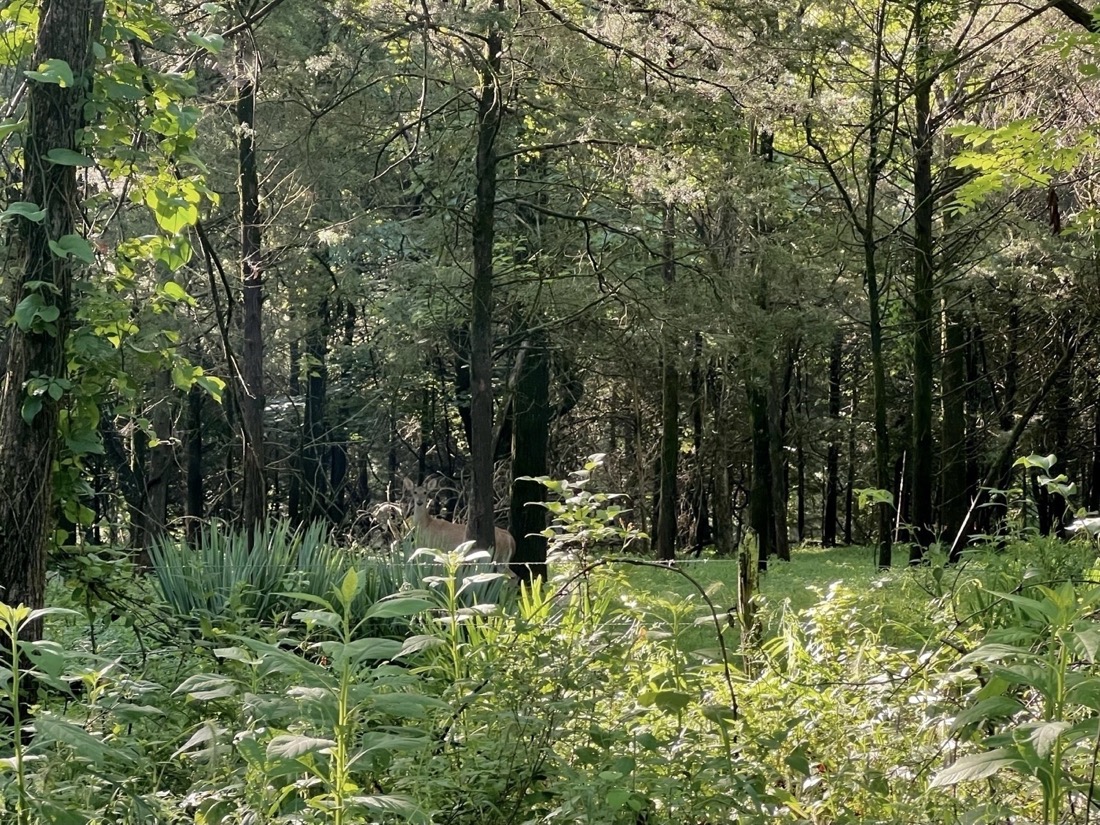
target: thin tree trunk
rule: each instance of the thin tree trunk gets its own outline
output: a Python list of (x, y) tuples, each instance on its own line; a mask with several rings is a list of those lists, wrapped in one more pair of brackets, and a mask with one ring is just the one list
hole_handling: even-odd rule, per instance
[(837, 538), (839, 482), (839, 474), (841, 391), (843, 344), (843, 334), (838, 330), (834, 336), (830, 350), (829, 373), (829, 438), (826, 461), (825, 496), (822, 530), (822, 546), (827, 547), (835, 546)]
[(767, 391), (752, 386), (749, 391), (749, 402), (752, 425), (752, 467), (750, 493), (750, 525), (756, 536), (756, 556), (761, 569), (766, 569), (769, 557), (774, 549), (774, 526), (772, 497), (773, 487), (771, 480), (771, 459), (769, 445)]
[(194, 543), (205, 520), (205, 502), (203, 468), (203, 459), (204, 455), (202, 422), (203, 392), (198, 386), (192, 386), (188, 393), (187, 408), (186, 464), (186, 534), (189, 541)]
[(303, 432), (300, 441), (301, 490), (304, 501), (301, 510), (304, 521), (323, 520), (329, 516), (329, 489), (322, 454), (326, 428), (327, 362), (327, 345), (331, 319), (328, 299), (324, 298), (320, 302), (314, 322), (306, 336), (306, 372)]
[(733, 558), (736, 550), (736, 543), (734, 534), (732, 494), (729, 469), (730, 454), (729, 435), (730, 424), (727, 409), (728, 401), (725, 390), (725, 381), (718, 377), (713, 395), (712, 419), (714, 423), (714, 494), (713, 503), (714, 525), (714, 539), (716, 555), (721, 558)]
[(914, 269), (912, 299), (914, 313), (912, 447), (910, 458), (911, 475), (910, 490), (911, 507), (910, 521), (913, 526), (909, 563), (920, 563), (935, 537), (933, 523), (934, 449), (932, 427), (934, 364), (934, 275), (933, 240), (934, 202), (932, 168), (931, 91), (929, 24), (925, 17), (925, 0), (917, 0), (914, 7), (917, 82), (914, 91), (916, 130), (914, 137)]
[(238, 181), (240, 204), (243, 343), (239, 368), (240, 387), (238, 393), (243, 445), (241, 518), (250, 535), (265, 518), (266, 496), (263, 414), (264, 410), (262, 309), (264, 282), (261, 242), (260, 192), (255, 141), (255, 110), (259, 64), (245, 37), (240, 37), (236, 44), (238, 94), (236, 105), (238, 132)]
[(966, 337), (965, 321), (959, 308), (953, 305), (956, 299), (955, 293), (948, 292), (944, 304), (944, 356), (942, 368), (942, 424), (941, 523), (947, 540), (952, 539), (961, 529), (967, 535), (970, 531), (964, 526), (970, 493), (968, 486), (966, 451)]
[(784, 419), (783, 408), (787, 382), (782, 379), (774, 365), (767, 400), (767, 422), (770, 469), (770, 479), (772, 487), (770, 516), (774, 524), (772, 537), (776, 556), (781, 560), (790, 561), (790, 545), (787, 520), (788, 493)]
[[(174, 406), (169, 372), (163, 371), (157, 374), (154, 384), (157, 399), (151, 415), (151, 423), (158, 443), (149, 450), (149, 471), (146, 479), (147, 491), (146, 535), (143, 550), (154, 540), (160, 537), (166, 530), (169, 492), (176, 465), (173, 432)], [(148, 566), (148, 555), (144, 551), (138, 559), (139, 565)]]
[(850, 546), (853, 542), (853, 531), (855, 500), (855, 486), (857, 450), (857, 425), (859, 410), (859, 392), (862, 362), (857, 350), (851, 374), (851, 402), (848, 426), (847, 463), (846, 472), (845, 499), (844, 544)]
[[(676, 362), (676, 347), (670, 331), (667, 327), (662, 332), (662, 400), (661, 437), (658, 470), (658, 490), (655, 551), (658, 559), (673, 560), (676, 554), (678, 492), (677, 481), (679, 446), (679, 374)], [(670, 204), (666, 204), (662, 231), (664, 260), (663, 273), (667, 303), (670, 298), (676, 275), (674, 251), (674, 210)]]
[[(472, 226), (473, 260), (472, 313), (470, 325), (470, 347), (471, 411), (470, 444), (472, 475), (471, 504), (466, 536), (479, 548), (488, 549), (494, 545), (493, 428), (492, 344), (493, 340), (492, 318), (494, 299), (494, 260), (497, 167), (496, 142), (503, 121), (503, 102), (501, 98), (500, 73), (503, 38), (501, 30), (494, 23), (487, 37), (478, 98), (476, 155), (475, 162), (476, 187)], [(494, 0), (493, 7), (503, 13), (503, 0)]]

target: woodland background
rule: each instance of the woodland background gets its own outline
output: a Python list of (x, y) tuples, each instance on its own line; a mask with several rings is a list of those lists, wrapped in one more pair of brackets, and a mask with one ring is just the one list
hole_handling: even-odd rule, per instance
[(178, 535), (216, 518), (246, 526), (277, 518), (368, 532), (404, 477), (442, 473), (456, 489), (446, 508), (487, 544), (494, 520), (511, 525), (521, 562), (544, 563), (542, 487), (526, 477), (565, 474), (594, 452), (608, 455), (603, 487), (627, 493), (631, 520), (663, 560), (710, 546), (728, 556), (751, 529), (763, 564), (799, 541), (875, 543), (883, 566), (897, 537), (915, 561), (937, 540), (956, 556), (971, 534), (999, 531), (1017, 455), (1038, 457), (1023, 469), (1042, 534), (1062, 530), (1071, 504), (1100, 510), (1100, 408), (1096, 378), (1095, 19), (1071, 0), (1039, 5), (943, 2), (669, 3), (154, 3), (53, 0), (3, 7), (5, 237), (0, 450), (0, 575), (11, 601), (41, 604), (45, 549), (125, 542), (138, 553), (166, 530)]

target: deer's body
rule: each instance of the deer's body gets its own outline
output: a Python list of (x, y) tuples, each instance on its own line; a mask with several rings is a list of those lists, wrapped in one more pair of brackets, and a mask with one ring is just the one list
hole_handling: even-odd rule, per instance
[[(429, 508), (436, 484), (434, 479), (429, 479), (424, 485), (416, 486), (406, 477), (404, 485), (412, 500), (412, 521), (416, 534), (417, 545), (447, 552), (452, 552), (460, 545), (466, 541), (466, 525), (437, 518), (429, 514)], [(515, 541), (511, 534), (503, 528), (494, 527), (495, 540), (491, 555), (495, 564), (508, 564), (515, 551)]]

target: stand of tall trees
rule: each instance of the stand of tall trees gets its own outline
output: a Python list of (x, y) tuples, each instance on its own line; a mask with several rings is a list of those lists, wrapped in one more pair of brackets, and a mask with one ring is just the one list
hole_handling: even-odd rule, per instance
[[(489, 12), (442, 2), (407, 10), (273, 3), (253, 8), (155, 12), (164, 41), (128, 42), (94, 2), (44, 1), (26, 49), (4, 55), (6, 191), (0, 450), (0, 564), (5, 597), (38, 605), (50, 545), (114, 541), (139, 549), (161, 533), (194, 535), (213, 517), (252, 527), (270, 518), (328, 522), (350, 535), (371, 524), (371, 506), (398, 496), (402, 475), (451, 478), (451, 510), (478, 543), (491, 543), (494, 524), (511, 526), (523, 575), (544, 575), (547, 519), (539, 476), (565, 476), (594, 452), (607, 455), (593, 483), (626, 494), (632, 521), (662, 560), (708, 548), (730, 556), (751, 535), (762, 567), (800, 541), (872, 544), (877, 565), (891, 565), (896, 541), (914, 563), (938, 543), (956, 556), (976, 534), (1000, 534), (1014, 518), (1058, 534), (1074, 506), (1100, 504), (1100, 415), (1091, 377), (1097, 368), (1091, 180), (1073, 170), (1094, 161), (1090, 141), (1053, 140), (1047, 129), (1087, 132), (1093, 114), (1088, 77), (1072, 101), (1060, 79), (1077, 70), (1075, 39), (1059, 54), (1044, 45), (1073, 28), (1095, 29), (1092, 16), (1070, 1), (1041, 13), (943, 2), (859, 1), (816, 16), (804, 8), (644, 12), (609, 19), (610, 10), (494, 2)], [(1047, 474), (1078, 483), (1076, 499), (1013, 462), (1053, 454)]]

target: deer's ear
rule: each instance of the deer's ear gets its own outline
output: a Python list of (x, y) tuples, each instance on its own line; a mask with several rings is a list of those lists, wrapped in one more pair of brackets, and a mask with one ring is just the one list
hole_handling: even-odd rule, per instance
[(414, 489), (414, 485), (412, 481), (407, 477), (403, 477), (403, 486), (405, 490), (411, 491)]
[(438, 487), (439, 481), (436, 477), (433, 476), (425, 481), (424, 486), (427, 490), (434, 490)]

